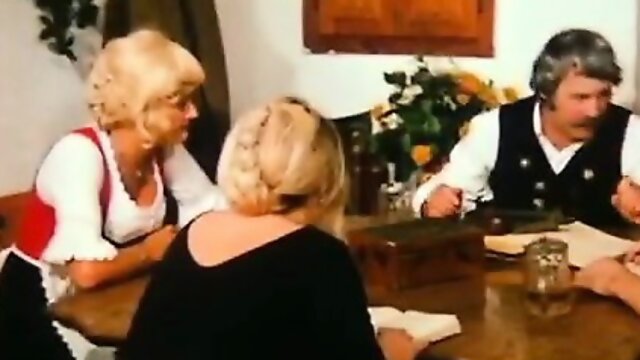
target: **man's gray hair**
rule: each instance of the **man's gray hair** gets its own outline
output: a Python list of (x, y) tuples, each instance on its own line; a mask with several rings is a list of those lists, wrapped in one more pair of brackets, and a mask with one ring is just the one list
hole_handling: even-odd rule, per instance
[(530, 83), (532, 90), (543, 99), (552, 97), (561, 81), (570, 70), (574, 69), (588, 77), (610, 82), (617, 87), (622, 79), (622, 71), (617, 62), (615, 53), (610, 43), (599, 33), (584, 29), (569, 29), (556, 34), (548, 41), (534, 63)]

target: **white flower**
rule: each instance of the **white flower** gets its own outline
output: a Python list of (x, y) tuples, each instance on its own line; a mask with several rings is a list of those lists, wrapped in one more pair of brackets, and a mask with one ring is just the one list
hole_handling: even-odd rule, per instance
[(412, 102), (417, 95), (422, 94), (423, 90), (419, 85), (414, 84), (410, 86), (403, 89), (401, 98), (396, 101), (399, 103), (403, 105), (407, 105)]
[(402, 120), (398, 115), (394, 113), (389, 115), (382, 119), (382, 123), (383, 122), (385, 127), (389, 129), (396, 129), (401, 125), (403, 121)]
[(404, 91), (411, 95), (415, 97), (416, 96), (423, 93), (423, 88), (420, 86), (416, 84), (414, 84), (404, 89)]
[(386, 102), (375, 105), (370, 112), (371, 129), (372, 135), (378, 134), (384, 131), (388, 126), (386, 123), (386, 119), (383, 115), (391, 110), (391, 105), (387, 102)]

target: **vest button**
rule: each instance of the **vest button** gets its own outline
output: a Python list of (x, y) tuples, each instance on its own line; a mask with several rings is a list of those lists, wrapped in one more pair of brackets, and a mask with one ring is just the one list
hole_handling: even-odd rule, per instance
[(583, 178), (588, 181), (594, 178), (595, 176), (595, 174), (593, 170), (589, 168), (585, 168), (583, 171)]

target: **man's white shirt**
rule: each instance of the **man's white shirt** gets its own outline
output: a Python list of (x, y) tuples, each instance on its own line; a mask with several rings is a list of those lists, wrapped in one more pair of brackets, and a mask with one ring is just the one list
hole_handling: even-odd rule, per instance
[[(489, 177), (495, 165), (498, 153), (500, 132), (499, 115), (499, 108), (480, 114), (473, 118), (468, 133), (458, 143), (451, 152), (449, 161), (439, 173), (420, 186), (414, 195), (412, 205), (414, 211), (418, 216), (421, 211), (422, 204), (428, 199), (435, 188), (442, 184), (463, 190), (463, 201), (462, 212), (468, 212), (476, 208), (475, 200), (489, 201), (493, 198), (493, 194), (488, 184)], [(551, 142), (542, 132), (540, 106), (536, 102), (533, 115), (533, 126), (535, 134), (553, 171), (558, 174), (562, 171), (576, 153), (584, 143), (576, 143), (559, 150)], [(623, 176), (640, 177), (632, 175), (640, 174), (640, 115), (631, 114), (629, 120), (624, 137), (621, 154), (621, 171)]]

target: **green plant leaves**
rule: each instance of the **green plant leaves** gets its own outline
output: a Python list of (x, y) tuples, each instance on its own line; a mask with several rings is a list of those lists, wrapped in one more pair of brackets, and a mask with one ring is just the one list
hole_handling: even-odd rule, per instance
[(385, 82), (396, 87), (388, 98), (391, 108), (385, 115), (396, 114), (402, 121), (397, 129), (388, 129), (372, 136), (371, 149), (374, 153), (380, 154), (388, 161), (396, 164), (399, 181), (409, 176), (408, 171), (417, 167), (411, 156), (412, 149), (417, 145), (428, 145), (431, 149), (433, 156), (431, 161), (435, 163), (447, 156), (460, 137), (460, 128), (474, 116), (493, 107), (484, 97), (480, 97), (483, 91), (493, 91), (493, 80), (483, 83), (487, 86), (471, 93), (462, 86), (467, 79), (460, 76), (470, 76), (472, 82), (475, 75), (457, 70), (453, 72), (432, 72), (424, 56), (418, 54), (415, 58), (417, 62), (415, 70), (406, 72), (398, 71), (384, 73)]
[(412, 144), (411, 137), (409, 133), (405, 133), (402, 137), (401, 141), (402, 147), (405, 152), (410, 152), (412, 148)]
[(389, 96), (388, 101), (391, 103), (397, 103), (400, 99), (402, 96), (402, 92), (398, 91), (393, 93)]
[(38, 17), (43, 27), (39, 34), (39, 39), (47, 44), (47, 47), (53, 52), (65, 56), (73, 61), (78, 61), (71, 48), (74, 42), (74, 38), (69, 30), (74, 24), (82, 29), (96, 24), (99, 12), (99, 8), (93, 2), (93, 0), (36, 0), (35, 5), (41, 10), (42, 14)]
[(407, 81), (407, 76), (404, 72), (396, 71), (397, 72), (385, 73), (384, 74), (384, 80), (389, 84), (394, 85), (399, 87), (403, 87), (406, 85)]

